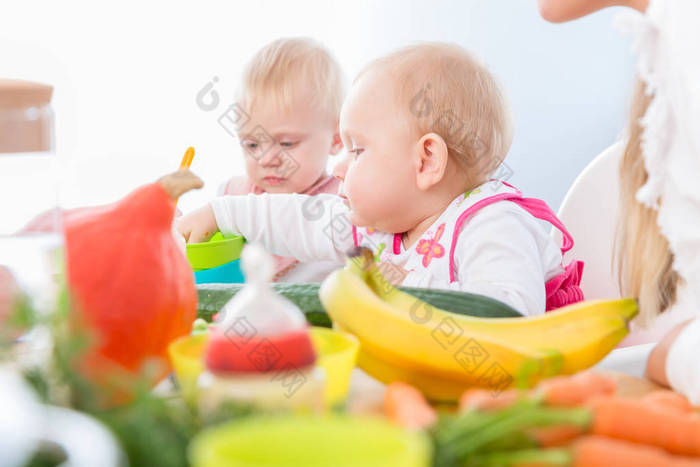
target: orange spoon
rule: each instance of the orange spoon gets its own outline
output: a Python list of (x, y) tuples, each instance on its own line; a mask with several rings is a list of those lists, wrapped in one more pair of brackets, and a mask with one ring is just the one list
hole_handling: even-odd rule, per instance
[(189, 147), (186, 151), (182, 159), (179, 169), (181, 170), (185, 169), (189, 169), (190, 166), (192, 162), (194, 155), (194, 149), (193, 147)]

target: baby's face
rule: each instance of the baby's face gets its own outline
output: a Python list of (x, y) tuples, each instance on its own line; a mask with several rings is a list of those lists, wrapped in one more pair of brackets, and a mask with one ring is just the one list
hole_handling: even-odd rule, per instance
[(337, 153), (340, 147), (333, 144), (337, 134), (336, 122), (310, 104), (311, 99), (304, 95), (299, 95), (287, 110), (272, 99), (259, 99), (250, 113), (250, 120), (238, 135), (245, 156), (247, 173), (252, 182), (268, 193), (284, 193), (303, 192), (312, 185), (324, 174), (328, 155)]
[(411, 130), (406, 119), (409, 109), (402, 109), (397, 101), (393, 82), (387, 75), (369, 71), (362, 75), (352, 88), (342, 108), (340, 122), (341, 137), (347, 153), (333, 173), (342, 180), (341, 195), (347, 198), (346, 202), (350, 209), (350, 220), (354, 225), (376, 227), (386, 232), (403, 232), (414, 226), (407, 217), (408, 207), (416, 195), (415, 168), (410, 155), (415, 152), (418, 140)]

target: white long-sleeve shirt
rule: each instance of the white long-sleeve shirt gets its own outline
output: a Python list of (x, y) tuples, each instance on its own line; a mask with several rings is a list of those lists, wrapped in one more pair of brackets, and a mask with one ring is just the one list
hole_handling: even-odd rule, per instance
[[(451, 235), (439, 238), (439, 225), (449, 223), (455, 213), (449, 208), (421, 238), (407, 249), (401, 243), (399, 253), (377, 240), (373, 249), (382, 262), (400, 266), (409, 270), (400, 284), (408, 286), (458, 290), (485, 295), (506, 303), (522, 313), (530, 315), (542, 314), (545, 309), (545, 282), (563, 272), (560, 250), (540, 223), (530, 214), (510, 201), (500, 201), (483, 208), (469, 218), (459, 231), (454, 251), (454, 282), (450, 282), (447, 260), (450, 251)], [(344, 264), (346, 252), (354, 247), (353, 228), (349, 221), (348, 208), (340, 197), (327, 194), (312, 196), (296, 194), (264, 194), (256, 195), (219, 197), (211, 202), (219, 229), (224, 234), (242, 235), (250, 242), (260, 243), (270, 252), (279, 255), (296, 257), (300, 262), (335, 261), (340, 265)], [(480, 199), (466, 194), (457, 198), (450, 206), (460, 205), (461, 210)], [(359, 228), (355, 233), (366, 237), (359, 243), (367, 246), (368, 230)], [(426, 256), (431, 256), (426, 267), (409, 267), (426, 261)], [(426, 255), (425, 247), (436, 248), (431, 255)], [(384, 236), (391, 234), (377, 233)]]

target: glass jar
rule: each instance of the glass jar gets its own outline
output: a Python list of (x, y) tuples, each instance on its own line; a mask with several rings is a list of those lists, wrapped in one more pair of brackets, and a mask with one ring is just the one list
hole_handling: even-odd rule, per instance
[(57, 278), (61, 268), (63, 239), (58, 204), (58, 168), (54, 150), (54, 117), (50, 104), (53, 88), (47, 85), (17, 80), (0, 79), (0, 329), (4, 320), (16, 307), (18, 297), (23, 296), (35, 311), (48, 312), (55, 308), (57, 292)]

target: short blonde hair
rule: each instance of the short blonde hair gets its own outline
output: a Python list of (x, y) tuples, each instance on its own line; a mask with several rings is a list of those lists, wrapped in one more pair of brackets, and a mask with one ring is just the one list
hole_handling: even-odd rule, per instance
[(251, 110), (261, 97), (271, 97), (288, 110), (298, 95), (300, 86), (309, 85), (313, 92), (313, 105), (326, 112), (337, 122), (344, 95), (345, 84), (341, 68), (330, 52), (320, 43), (314, 39), (299, 37), (301, 38), (280, 38), (266, 45), (253, 56), (244, 69), (238, 92), (238, 102), (244, 109)]
[(384, 71), (397, 83), (397, 98), (409, 120), (409, 124), (418, 134), (435, 133), (442, 137), (446, 144), (450, 155), (469, 176), (471, 182), (482, 182), (487, 180), (505, 158), (512, 141), (512, 122), (506, 100), (493, 75), (477, 60), (460, 45), (444, 43), (423, 43), (405, 47), (370, 62), (358, 76), (356, 80), (368, 71)]

